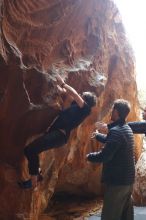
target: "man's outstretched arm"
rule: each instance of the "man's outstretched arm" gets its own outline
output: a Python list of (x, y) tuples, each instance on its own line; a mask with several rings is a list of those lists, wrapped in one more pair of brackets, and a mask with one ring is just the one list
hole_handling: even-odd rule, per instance
[(117, 132), (113, 131), (110, 131), (107, 138), (106, 143), (101, 151), (97, 152), (95, 152), (87, 154), (87, 160), (94, 163), (105, 163), (111, 160), (112, 159), (119, 148), (121, 143), (120, 137)]
[(146, 136), (146, 121), (141, 121), (143, 122), (128, 122), (128, 124), (131, 128), (133, 132), (133, 133), (138, 134), (145, 134)]

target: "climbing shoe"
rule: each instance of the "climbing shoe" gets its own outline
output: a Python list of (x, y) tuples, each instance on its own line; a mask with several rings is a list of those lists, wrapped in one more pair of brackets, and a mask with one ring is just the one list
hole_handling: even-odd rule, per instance
[[(31, 179), (30, 179), (23, 181), (19, 181), (18, 184), (20, 188), (24, 189), (28, 189), (32, 188), (32, 183)], [(39, 173), (37, 177), (37, 182), (39, 182), (43, 181), (43, 177), (41, 173)]]
[(28, 189), (32, 188), (32, 183), (30, 178), (29, 180), (23, 181), (19, 181), (18, 184), (20, 188), (24, 189)]

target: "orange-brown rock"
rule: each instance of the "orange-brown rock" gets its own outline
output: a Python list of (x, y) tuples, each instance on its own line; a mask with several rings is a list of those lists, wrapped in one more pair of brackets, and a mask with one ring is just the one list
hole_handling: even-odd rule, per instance
[[(44, 209), (55, 191), (63, 191), (80, 194), (100, 194), (101, 190), (100, 179), (101, 167), (96, 165), (87, 164), (85, 160), (86, 153), (99, 147), (96, 143), (91, 142), (90, 135), (94, 128), (94, 122), (101, 120), (107, 121), (108, 120), (112, 103), (116, 98), (124, 98), (130, 101), (132, 106), (132, 112), (128, 120), (135, 120), (138, 112), (137, 93), (137, 89), (135, 79), (135, 69), (133, 55), (132, 51), (127, 41), (122, 23), (117, 9), (112, 1), (94, 0), (36, 0), (5, 0), (0, 1), (1, 13), (0, 21), (1, 25), (0, 36), (0, 149), (0, 219), (7, 220), (30, 218), (32, 220), (37, 220), (39, 215)], [(17, 186), (17, 181), (22, 173), (22, 168), (27, 169), (24, 165), (23, 151), (25, 144), (44, 132), (58, 114), (60, 108), (63, 103), (58, 94), (54, 77), (54, 71), (58, 71), (66, 80), (71, 85), (79, 92), (90, 90), (95, 92), (98, 98), (98, 103), (91, 116), (80, 126), (73, 132), (67, 145), (57, 150), (52, 150), (41, 155), (41, 162), (44, 173), (44, 180), (38, 191), (34, 192), (30, 190), (22, 190)], [(141, 150), (137, 143), (136, 152), (137, 158)]]
[(142, 153), (139, 158), (136, 165), (136, 177), (134, 186), (133, 195), (134, 200), (135, 204), (141, 206), (145, 206), (146, 204), (146, 149), (144, 148)]

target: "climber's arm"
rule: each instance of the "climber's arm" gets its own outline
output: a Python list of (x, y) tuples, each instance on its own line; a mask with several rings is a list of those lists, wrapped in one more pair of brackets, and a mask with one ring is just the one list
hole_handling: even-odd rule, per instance
[(80, 95), (78, 94), (76, 90), (64, 82), (64, 81), (58, 74), (57, 77), (56, 77), (58, 85), (63, 89), (65, 89), (67, 94), (68, 94), (73, 97), (73, 98), (79, 106), (80, 107), (82, 108), (83, 107), (85, 102), (84, 101)]

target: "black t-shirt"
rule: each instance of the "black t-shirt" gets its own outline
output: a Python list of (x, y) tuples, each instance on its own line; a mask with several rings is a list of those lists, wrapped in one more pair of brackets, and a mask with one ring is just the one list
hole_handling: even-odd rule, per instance
[(61, 111), (58, 117), (54, 123), (51, 127), (50, 129), (53, 130), (58, 129), (62, 129), (66, 131), (68, 133), (70, 133), (71, 130), (75, 128), (80, 124), (81, 124), (86, 117), (90, 114), (91, 110), (91, 108), (85, 103), (83, 107), (82, 108), (78, 106), (76, 102), (73, 102), (71, 106), (68, 108)]

